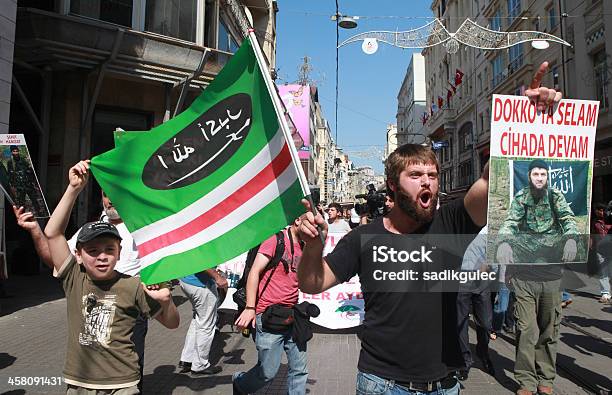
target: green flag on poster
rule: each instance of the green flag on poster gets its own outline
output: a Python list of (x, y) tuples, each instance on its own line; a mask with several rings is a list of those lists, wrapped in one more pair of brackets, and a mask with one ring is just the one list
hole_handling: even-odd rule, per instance
[(141, 263), (141, 279), (148, 284), (179, 278), (213, 267), (241, 254), (287, 225), (305, 211), (299, 200), (309, 193), (294, 147), (287, 143), (288, 128), (285, 121), (280, 119), (273, 103), (280, 103), (262, 71), (261, 50), (247, 38), (214, 80), (189, 108), (176, 117), (145, 133), (129, 133), (129, 139), (121, 136), (116, 148), (93, 158), (91, 162), (92, 173), (118, 210), (137, 245)]

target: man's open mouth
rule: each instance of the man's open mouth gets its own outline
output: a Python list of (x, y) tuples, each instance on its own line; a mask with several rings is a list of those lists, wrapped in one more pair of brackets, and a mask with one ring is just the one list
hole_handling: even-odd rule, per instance
[(422, 208), (427, 208), (431, 205), (433, 194), (429, 191), (424, 191), (419, 194), (418, 199), (417, 199)]

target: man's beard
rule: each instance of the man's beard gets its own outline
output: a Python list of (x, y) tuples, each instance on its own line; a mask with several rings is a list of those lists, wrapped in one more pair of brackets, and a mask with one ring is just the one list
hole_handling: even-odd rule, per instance
[(409, 195), (404, 193), (398, 185), (398, 190), (396, 191), (394, 201), (396, 206), (408, 216), (413, 219), (419, 224), (424, 224), (432, 221), (437, 205), (438, 196), (432, 193), (431, 200), (428, 208), (423, 208)]
[(121, 218), (119, 214), (115, 208), (114, 207), (104, 208), (105, 213), (109, 220), (120, 220)]
[(546, 195), (547, 191), (547, 184), (545, 184), (543, 188), (539, 189), (535, 187), (535, 186), (530, 179), (529, 183), (530, 185), (530, 191), (535, 201), (539, 201), (542, 197)]

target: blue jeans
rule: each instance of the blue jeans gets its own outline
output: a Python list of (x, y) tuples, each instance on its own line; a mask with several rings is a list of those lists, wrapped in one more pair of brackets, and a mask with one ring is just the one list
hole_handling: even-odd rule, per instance
[(565, 302), (572, 299), (572, 295), (564, 290), (563, 292), (562, 290), (562, 301)]
[(247, 393), (254, 393), (274, 378), (280, 366), (283, 349), (286, 353), (289, 367), (287, 385), (288, 383), (288, 395), (298, 394), (302, 395), (306, 393), (307, 371), (307, 356), (306, 351), (302, 352), (298, 350), (297, 346), (291, 336), (291, 330), (284, 333), (271, 333), (262, 331), (261, 314), (256, 315), (256, 345), (258, 352), (258, 363), (248, 371), (234, 374), (233, 380), (240, 390)]
[(597, 256), (599, 260), (601, 267), (600, 277), (599, 279), (601, 295), (605, 294), (610, 295), (611, 291), (610, 282), (610, 277), (612, 277), (612, 258), (605, 259), (602, 255), (598, 253)]
[(460, 391), (460, 385), (458, 380), (454, 387), (447, 389), (438, 388), (431, 391), (419, 391), (411, 390), (406, 387), (397, 384), (392, 380), (388, 380), (369, 373), (357, 372), (356, 393), (358, 395), (459, 395)]
[(509, 303), (510, 299), (510, 292), (506, 285), (502, 283), (499, 289), (497, 294), (497, 298), (493, 307), (493, 329), (497, 332), (501, 332), (502, 327), (506, 320), (506, 315), (508, 312)]

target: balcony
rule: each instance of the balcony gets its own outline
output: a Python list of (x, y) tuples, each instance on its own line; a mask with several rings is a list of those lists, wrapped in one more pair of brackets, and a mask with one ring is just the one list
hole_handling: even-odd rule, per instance
[[(17, 17), (18, 22), (16, 34), (20, 42), (15, 48), (15, 59), (39, 68), (50, 66), (55, 70), (67, 72), (77, 69), (92, 70), (107, 62), (107, 69), (113, 73), (173, 84), (180, 82), (197, 69), (206, 48), (189, 42), (157, 34), (126, 29), (104, 22), (76, 16), (58, 14), (30, 8), (20, 8)], [(222, 67), (222, 61), (232, 54), (214, 49), (209, 49), (211, 53), (201, 74), (190, 82), (192, 87), (205, 87), (216, 75)], [(113, 61), (109, 62), (114, 50), (116, 54)]]
[(508, 74), (512, 74), (518, 70), (522, 66), (524, 61), (524, 57), (522, 53), (521, 53), (513, 60), (512, 60), (508, 66)]
[(498, 85), (499, 85), (505, 80), (507, 76), (507, 72), (505, 70), (495, 75), (491, 81), (491, 90), (495, 89)]

